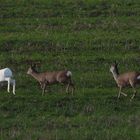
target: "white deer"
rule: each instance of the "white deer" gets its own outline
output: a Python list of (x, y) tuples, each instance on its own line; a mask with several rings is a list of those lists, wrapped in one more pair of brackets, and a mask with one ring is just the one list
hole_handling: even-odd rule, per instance
[(1, 69), (0, 72), (0, 82), (4, 82), (7, 81), (8, 82), (7, 91), (10, 92), (10, 84), (14, 85), (13, 86), (13, 93), (15, 96), (15, 86), (16, 84), (15, 79), (12, 79), (13, 75), (11, 69), (7, 68), (3, 68), (5, 69)]

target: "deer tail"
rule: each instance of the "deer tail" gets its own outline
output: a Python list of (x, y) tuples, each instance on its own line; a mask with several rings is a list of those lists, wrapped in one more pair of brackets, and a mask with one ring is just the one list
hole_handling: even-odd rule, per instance
[(69, 77), (73, 76), (72, 75), (72, 72), (71, 71), (67, 71), (66, 75)]
[(137, 79), (140, 80), (140, 75), (139, 76), (138, 74)]

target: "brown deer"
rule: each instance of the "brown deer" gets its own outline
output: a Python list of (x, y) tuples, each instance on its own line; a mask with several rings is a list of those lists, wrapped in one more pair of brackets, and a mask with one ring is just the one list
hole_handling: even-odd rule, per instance
[(35, 68), (36, 67), (35, 63), (34, 65), (31, 65), (28, 70), (27, 73), (28, 74), (32, 76), (34, 78), (40, 83), (42, 90), (42, 95), (44, 95), (45, 90), (48, 85), (50, 85), (60, 83), (64, 83), (62, 84), (67, 85), (66, 88), (66, 92), (69, 93), (70, 86), (72, 89), (72, 91), (71, 91), (73, 95), (74, 89), (74, 85), (71, 78), (72, 76), (72, 72), (67, 70), (59, 71), (55, 71), (51, 72), (47, 71), (42, 73), (37, 72)]
[(125, 96), (127, 96), (127, 93), (126, 95), (123, 91), (122, 93), (122, 88), (123, 88), (129, 85), (132, 87), (134, 92), (130, 100), (131, 101), (135, 96), (137, 92), (135, 88), (138, 83), (140, 83), (140, 72), (134, 72), (136, 71), (130, 72), (128, 72), (123, 74), (119, 74), (118, 67), (118, 63), (115, 62), (115, 63), (111, 65), (110, 70), (112, 72), (114, 79), (116, 82), (119, 88), (118, 98), (119, 98), (121, 94)]

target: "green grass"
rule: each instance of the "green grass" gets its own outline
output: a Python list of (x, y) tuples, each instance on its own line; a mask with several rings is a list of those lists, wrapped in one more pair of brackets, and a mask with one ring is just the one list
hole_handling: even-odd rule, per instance
[[(0, 0), (0, 64), (1, 68), (10, 67), (13, 71), (17, 83), (16, 94), (15, 96), (6, 92), (6, 88), (1, 88), (0, 97), (0, 140), (75, 140), (79, 139), (84, 140), (139, 140), (140, 138), (140, 95), (138, 94), (136, 98), (131, 102), (129, 100), (132, 95), (132, 88), (124, 89), (128, 93), (128, 97), (121, 97), (118, 101), (117, 96), (118, 90), (109, 69), (111, 63), (117, 60), (119, 63), (119, 68), (121, 72), (134, 70), (139, 72), (140, 58), (140, 40), (139, 42), (140, 35), (140, 2), (137, 0), (84, 0), (40, 0)], [(49, 86), (49, 91), (45, 96), (41, 97), (41, 91), (36, 81), (31, 77), (26, 74), (28, 67), (28, 61), (41, 61), (41, 66), (40, 71), (49, 71), (65, 69), (71, 70), (73, 74), (73, 79), (76, 85), (76, 90), (74, 96), (65, 93), (65, 87), (58, 85)]]

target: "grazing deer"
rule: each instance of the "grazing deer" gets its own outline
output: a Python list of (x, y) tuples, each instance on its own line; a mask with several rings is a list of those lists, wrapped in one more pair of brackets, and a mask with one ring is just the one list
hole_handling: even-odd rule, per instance
[(16, 84), (14, 79), (12, 79), (13, 75), (11, 70), (8, 68), (3, 68), (5, 69), (1, 69), (0, 72), (0, 82), (4, 82), (7, 81), (8, 82), (7, 91), (10, 92), (10, 84), (14, 85), (13, 86), (13, 94), (15, 94), (15, 86)]
[(127, 93), (126, 95), (123, 91), (122, 93), (122, 88), (123, 88), (129, 85), (133, 88), (134, 93), (131, 98), (130, 101), (135, 97), (136, 93), (137, 92), (135, 88), (138, 83), (140, 83), (140, 72), (134, 72), (136, 71), (130, 72), (128, 72), (123, 74), (119, 74), (118, 68), (118, 64), (115, 62), (112, 66), (111, 64), (110, 71), (112, 72), (114, 79), (116, 82), (119, 88), (118, 98), (119, 98), (121, 94), (125, 96), (127, 96)]
[(74, 84), (72, 82), (71, 78), (72, 74), (71, 71), (64, 70), (62, 71), (58, 71), (48, 72), (48, 71), (41, 73), (37, 72), (35, 68), (36, 66), (37, 65), (33, 65), (31, 66), (30, 66), (27, 72), (27, 74), (31, 75), (34, 78), (40, 83), (42, 90), (42, 96), (44, 93), (47, 85), (57, 84), (58, 83), (62, 83), (66, 85), (67, 85), (66, 90), (67, 94), (69, 91), (70, 86), (72, 89), (72, 95), (74, 91)]

